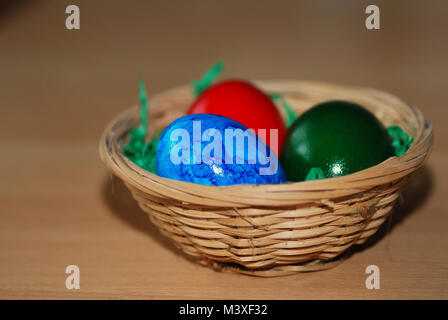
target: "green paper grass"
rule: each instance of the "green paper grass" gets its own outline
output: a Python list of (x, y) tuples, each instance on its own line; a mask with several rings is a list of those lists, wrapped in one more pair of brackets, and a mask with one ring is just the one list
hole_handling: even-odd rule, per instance
[(124, 147), (124, 151), (125, 155), (138, 165), (141, 166), (143, 165), (142, 153), (144, 146), (144, 142), (146, 134), (147, 126), (147, 97), (145, 87), (142, 79), (139, 83), (140, 113), (141, 123), (139, 127), (134, 127), (131, 129), (130, 136), (128, 144)]
[(217, 61), (211, 68), (207, 70), (202, 78), (198, 81), (193, 81), (192, 83), (193, 89), (193, 93), (196, 98), (200, 96), (204, 90), (205, 91), (212, 84), (224, 68), (224, 63), (221, 61)]
[(397, 156), (398, 157), (404, 154), (410, 147), (414, 139), (409, 137), (409, 135), (398, 126), (391, 126), (387, 128), (387, 130), (392, 140), (392, 145), (394, 149), (396, 157)]
[(290, 127), (298, 117), (287, 102), (286, 101), (281, 95), (277, 93), (274, 93), (270, 95), (270, 97), (274, 103), (277, 103), (281, 105), (285, 112), (286, 116), (286, 127)]
[(143, 149), (142, 155), (143, 161), (143, 168), (152, 173), (156, 174), (155, 160), (156, 156), (157, 147), (159, 142), (160, 135), (162, 134), (163, 130), (159, 130), (156, 134), (145, 146)]
[(312, 167), (314, 168), (311, 168), (305, 179), (305, 181), (320, 179), (322, 179), (326, 178), (324, 173), (322, 169), (317, 167), (316, 168)]
[(147, 96), (143, 80), (139, 80), (140, 115), (141, 122), (139, 127), (132, 127), (130, 134), (129, 141), (123, 149), (125, 155), (133, 162), (137, 165), (155, 174), (155, 154), (157, 147), (160, 133), (159, 133), (145, 145), (145, 140), (147, 132), (148, 121), (147, 114)]

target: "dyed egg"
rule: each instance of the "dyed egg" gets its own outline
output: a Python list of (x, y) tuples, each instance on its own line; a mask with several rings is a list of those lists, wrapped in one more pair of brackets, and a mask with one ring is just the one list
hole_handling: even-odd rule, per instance
[[(254, 129), (255, 133), (259, 134), (259, 129), (266, 129), (265, 142), (278, 154), (282, 147), (283, 142), (287, 129), (280, 113), (270, 97), (250, 83), (245, 81), (237, 80), (228, 80), (216, 84), (210, 87), (203, 92), (188, 110), (187, 114), (199, 114), (204, 113), (224, 116), (239, 122), (248, 128)], [(277, 129), (277, 136), (274, 143), (270, 137), (271, 129)]]
[(184, 116), (175, 120), (165, 129), (160, 137), (156, 153), (156, 171), (158, 175), (163, 177), (206, 185), (222, 186), (240, 184), (278, 184), (286, 181), (285, 175), (274, 152), (251, 130), (234, 120), (219, 115), (203, 114), (193, 114)]
[(303, 181), (306, 177), (311, 168), (321, 168), (326, 178), (345, 175), (371, 167), (385, 160), (394, 155), (391, 140), (386, 129), (374, 115), (364, 108), (356, 104), (343, 101), (330, 101), (318, 105), (301, 114), (290, 128), (286, 137), (280, 160), (289, 181)]

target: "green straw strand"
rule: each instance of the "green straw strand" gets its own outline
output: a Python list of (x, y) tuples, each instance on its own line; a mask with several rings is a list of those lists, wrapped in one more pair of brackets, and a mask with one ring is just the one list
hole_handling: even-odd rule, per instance
[(286, 116), (286, 127), (290, 127), (298, 117), (287, 102), (286, 101), (281, 95), (277, 93), (274, 93), (270, 95), (270, 97), (274, 103), (277, 103), (281, 105), (285, 112)]
[(202, 92), (209, 88), (212, 83), (216, 79), (223, 69), (224, 65), (223, 61), (217, 61), (211, 68), (206, 71), (204, 75), (200, 80), (196, 81), (196, 80), (192, 82), (193, 89), (193, 93), (196, 98), (200, 96)]
[(396, 157), (397, 156), (398, 157), (404, 154), (410, 147), (413, 142), (414, 139), (409, 136), (401, 127), (395, 125), (393, 126), (388, 126), (387, 130), (389, 134), (392, 139), (392, 145), (394, 149)]
[(144, 137), (146, 134), (148, 122), (147, 115), (147, 95), (145, 87), (145, 85), (142, 79), (140, 79), (139, 82), (139, 96), (141, 108), (140, 110), (141, 124), (140, 129), (142, 132)]
[(141, 123), (139, 127), (133, 127), (131, 130), (129, 140), (127, 144), (123, 149), (126, 156), (135, 163), (140, 166), (144, 166), (143, 155), (143, 150), (145, 146), (144, 142), (147, 130), (148, 119), (147, 118), (147, 96), (143, 80), (139, 80), (140, 113)]
[(320, 179), (322, 179), (326, 178), (324, 173), (322, 169), (317, 167), (318, 168), (313, 168), (315, 167), (311, 168), (305, 179), (305, 181)]

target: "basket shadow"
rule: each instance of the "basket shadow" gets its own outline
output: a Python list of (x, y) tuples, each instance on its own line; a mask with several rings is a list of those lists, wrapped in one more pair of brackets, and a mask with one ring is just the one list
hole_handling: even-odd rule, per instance
[(110, 209), (111, 214), (134, 229), (148, 235), (159, 244), (168, 250), (178, 255), (180, 254), (189, 261), (194, 262), (193, 258), (184, 253), (173, 244), (170, 239), (163, 235), (155, 225), (150, 220), (146, 213), (138, 206), (137, 201), (133, 198), (131, 193), (120, 179), (112, 175), (106, 176), (103, 182), (101, 191), (103, 200)]
[(409, 179), (405, 185), (400, 197), (397, 202), (392, 213), (383, 224), (376, 233), (369, 238), (362, 244), (354, 246), (351, 253), (361, 252), (362, 251), (373, 246), (384, 238), (393, 231), (394, 228), (415, 212), (423, 205), (433, 189), (434, 179), (432, 171), (426, 166), (424, 166), (411, 175)]

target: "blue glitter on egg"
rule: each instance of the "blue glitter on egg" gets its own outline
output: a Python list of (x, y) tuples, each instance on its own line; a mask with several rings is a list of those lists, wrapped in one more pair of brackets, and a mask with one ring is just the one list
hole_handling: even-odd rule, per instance
[[(163, 177), (205, 185), (211, 185), (222, 186), (240, 184), (277, 184), (286, 182), (286, 177), (278, 159), (268, 146), (256, 135), (244, 138), (244, 143), (232, 136), (226, 140), (226, 130), (239, 130), (246, 133), (247, 127), (227, 117), (209, 114), (193, 114), (184, 116), (172, 122), (163, 132), (159, 141), (156, 154), (156, 171), (158, 175)], [(273, 164), (271, 172), (265, 173), (272, 162)], [(271, 157), (271, 163), (264, 161), (267, 157)]]

